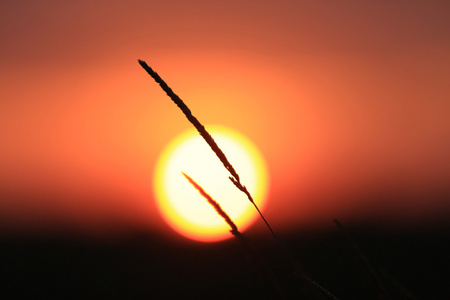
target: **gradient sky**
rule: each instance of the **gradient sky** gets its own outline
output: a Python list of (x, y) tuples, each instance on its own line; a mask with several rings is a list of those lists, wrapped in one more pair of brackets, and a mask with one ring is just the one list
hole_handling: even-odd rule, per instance
[(0, 230), (51, 231), (63, 228), (89, 232), (119, 232), (129, 227), (150, 230), (169, 230), (157, 213), (152, 189), (153, 171), (158, 156), (167, 143), (190, 125), (178, 109), (137, 63), (138, 58), (144, 60), (157, 71), (189, 106), (202, 123), (225, 125), (240, 131), (257, 144), (267, 160), (271, 179), (269, 199), (265, 214), (274, 228), (295, 229), (329, 222), (334, 216), (351, 222), (368, 220), (377, 224), (420, 224), (448, 216), (450, 212), (450, 120), (450, 18), (450, 1), (263, 1), (134, 1), (0, 1), (0, 139)]

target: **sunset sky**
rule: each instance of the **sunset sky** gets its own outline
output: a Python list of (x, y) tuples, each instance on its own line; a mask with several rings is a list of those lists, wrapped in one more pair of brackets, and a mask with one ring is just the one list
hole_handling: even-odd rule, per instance
[[(174, 235), (157, 211), (152, 183), (157, 158), (168, 143), (191, 125), (161, 89), (138, 64), (137, 59), (145, 60), (187, 104), (201, 123), (227, 126), (242, 133), (257, 145), (266, 160), (270, 179), (265, 216), (280, 232), (332, 224), (333, 217), (352, 222), (367, 222), (382, 226), (415, 226), (446, 219), (450, 214), (450, 32), (450, 1), (131, 1), (0, 1), (0, 140), (0, 232), (54, 232), (62, 228), (83, 233), (115, 234), (135, 228)], [(261, 221), (255, 227), (265, 229)]]

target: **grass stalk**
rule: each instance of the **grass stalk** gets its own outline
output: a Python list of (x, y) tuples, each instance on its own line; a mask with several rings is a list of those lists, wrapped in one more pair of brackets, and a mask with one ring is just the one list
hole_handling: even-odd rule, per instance
[(176, 105), (178, 106), (189, 121), (197, 130), (231, 175), (229, 178), (236, 187), (247, 196), (248, 199), (253, 205), (273, 235), (276, 235), (258, 207), (246, 186), (241, 183), (240, 178), (236, 171), (223, 152), (219, 147), (213, 138), (206, 129), (191, 112), (191, 111), (178, 95), (174, 93), (172, 89), (167, 84), (144, 60), (137, 60), (142, 67), (161, 87)]
[[(232, 182), (241, 192), (245, 193), (248, 199), (256, 209), (262, 219), (271, 232), (273, 237), (287, 262), (292, 266), (292, 270), (291, 274), (298, 280), (301, 286), (308, 290), (316, 290), (320, 295), (329, 299), (338, 300), (335, 296), (316, 282), (309, 278), (296, 267), (295, 260), (291, 257), (278, 236), (274, 232), (254, 201), (250, 193), (247, 189), (241, 182), (239, 176), (223, 152), (219, 147), (213, 138), (202, 124), (198, 120), (179, 96), (175, 94), (171, 88), (167, 84), (145, 61), (138, 60), (139, 63), (147, 72), (161, 87), (172, 100), (181, 110), (190, 123), (194, 126), (231, 175), (229, 178)], [(281, 297), (284, 293), (274, 279), (265, 268), (253, 249), (245, 239), (231, 219), (214, 199), (199, 185), (188, 175), (182, 172), (185, 177), (209, 203), (231, 228), (231, 232), (244, 246), (260, 270), (266, 282), (270, 284)]]
[(184, 176), (189, 182), (200, 194), (200, 195), (204, 197), (210, 205), (214, 208), (218, 215), (220, 215), (231, 228), (231, 233), (237, 237), (240, 238), (242, 237), (241, 233), (239, 232), (237, 227), (235, 224), (228, 215), (214, 199), (207, 193), (205, 191), (201, 186), (188, 175), (186, 173), (182, 172)]

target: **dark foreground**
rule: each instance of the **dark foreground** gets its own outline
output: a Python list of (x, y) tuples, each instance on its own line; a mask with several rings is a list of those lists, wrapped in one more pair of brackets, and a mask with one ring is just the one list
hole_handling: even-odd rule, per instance
[[(2, 237), (0, 244), (0, 295), (10, 295), (6, 299), (70, 298), (87, 299), (278, 299), (277, 295), (261, 278), (259, 271), (249, 260), (247, 254), (236, 240), (213, 244), (175, 243), (157, 236), (142, 233), (130, 235), (119, 240), (111, 241), (76, 238), (68, 236), (36, 237)], [(401, 291), (401, 285), (418, 299), (450, 299), (450, 232), (442, 229), (413, 230), (393, 233), (350, 228), (363, 251), (377, 269), (383, 269), (387, 276), (382, 279), (393, 299), (406, 299), (408, 292)], [(320, 232), (284, 237), (284, 242), (301, 263), (301, 267), (313, 279), (335, 294), (339, 299), (378, 299), (377, 289), (369, 279), (340, 230), (326, 233)], [(290, 265), (286, 263), (270, 239), (265, 237), (252, 241), (264, 263), (275, 276), (288, 297), (295, 296), (300, 299), (307, 299), (289, 275)]]

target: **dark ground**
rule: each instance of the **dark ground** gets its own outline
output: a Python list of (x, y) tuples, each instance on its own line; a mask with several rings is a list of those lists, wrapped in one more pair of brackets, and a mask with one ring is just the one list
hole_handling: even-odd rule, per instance
[[(3, 236), (0, 241), (0, 290), (3, 299), (47, 299), (51, 298), (104, 299), (274, 299), (279, 298), (261, 278), (258, 271), (248, 258), (247, 253), (236, 240), (232, 239), (221, 243), (207, 244), (187, 242), (174, 242), (144, 233), (136, 234), (118, 240), (100, 241), (66, 235), (39, 237)], [(355, 228), (349, 228), (365, 254), (377, 268), (383, 268), (418, 299), (450, 299), (450, 231), (436, 228), (392, 232)], [(378, 299), (377, 291), (359, 264), (341, 231), (337, 230), (330, 232), (318, 232), (293, 236), (284, 236), (284, 242), (292, 253), (302, 262), (302, 268), (308, 272), (309, 276), (332, 292), (340, 299)], [(289, 296), (300, 291), (287, 272), (290, 264), (286, 264), (277, 249), (268, 237), (251, 241)], [(404, 299), (405, 293), (399, 293), (396, 285), (389, 280), (383, 280), (394, 299)], [(296, 299), (309, 299), (301, 296)]]

